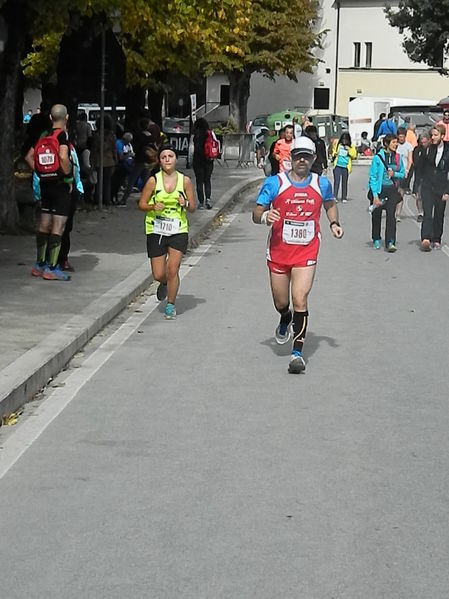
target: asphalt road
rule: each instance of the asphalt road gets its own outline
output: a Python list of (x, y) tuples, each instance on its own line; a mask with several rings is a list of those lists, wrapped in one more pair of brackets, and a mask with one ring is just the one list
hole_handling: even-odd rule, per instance
[(369, 218), (362, 192), (366, 171), (359, 168), (351, 177), (350, 192), (359, 198), (339, 207), (346, 237), (334, 241), (323, 219), (323, 243), (310, 304), (310, 327), (304, 351), (308, 369), (302, 376), (287, 375), (288, 351), (273, 342), (277, 318), (271, 304), (264, 255), (267, 228), (250, 223), (251, 197), (211, 244), (188, 256), (183, 267), (177, 321), (166, 323), (153, 295), (137, 307), (64, 374), (8, 436), (0, 429), (0, 595), (6, 599), (135, 599), (447, 599), (449, 591), (448, 369), (448, 322), (449, 256), (443, 251), (424, 254), (417, 249), (418, 229), (411, 215), (412, 201), (400, 225), (396, 255), (370, 248)]

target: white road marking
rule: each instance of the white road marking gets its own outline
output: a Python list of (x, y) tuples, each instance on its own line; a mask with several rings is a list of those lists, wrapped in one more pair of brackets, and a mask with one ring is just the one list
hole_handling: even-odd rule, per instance
[[(82, 366), (71, 373), (65, 381), (64, 386), (55, 388), (50, 394), (37, 408), (34, 414), (17, 425), (17, 430), (3, 442), (0, 452), (0, 481), (20, 458), (42, 434), (46, 429), (73, 400), (82, 388), (102, 367), (113, 355), (136, 331), (159, 305), (152, 294), (139, 309), (139, 312), (135, 312), (83, 362)], [(213, 245), (226, 231), (233, 221), (241, 213), (235, 212), (226, 216), (220, 227), (211, 233), (209, 237), (209, 243), (202, 245), (190, 252), (185, 263), (181, 264), (179, 275), (182, 280), (210, 249)]]

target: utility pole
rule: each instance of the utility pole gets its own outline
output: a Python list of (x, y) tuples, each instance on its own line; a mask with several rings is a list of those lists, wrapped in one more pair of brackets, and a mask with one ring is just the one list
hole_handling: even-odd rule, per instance
[(100, 100), (100, 150), (99, 165), (98, 188), (98, 202), (99, 210), (101, 210), (103, 206), (103, 193), (104, 179), (103, 175), (104, 159), (104, 117), (105, 95), (105, 81), (106, 59), (106, 37), (105, 24), (103, 24), (101, 30), (101, 77)]

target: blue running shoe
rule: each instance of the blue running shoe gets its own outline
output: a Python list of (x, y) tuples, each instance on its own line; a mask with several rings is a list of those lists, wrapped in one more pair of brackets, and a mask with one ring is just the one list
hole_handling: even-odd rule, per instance
[(48, 265), (44, 270), (42, 275), (43, 279), (48, 280), (54, 280), (67, 281), (71, 280), (70, 275), (60, 269), (59, 265), (55, 266), (57, 267), (51, 268)]
[(288, 369), (288, 372), (294, 374), (299, 374), (305, 371), (306, 366), (303, 358), (301, 352), (297, 351), (298, 350), (293, 350), (291, 356)]
[(379, 250), (381, 247), (381, 240), (378, 239), (373, 241), (373, 247), (375, 250)]
[(275, 339), (278, 344), (282, 345), (286, 343), (290, 340), (291, 336), (291, 323), (288, 324), (280, 322), (275, 331)]
[(42, 263), (36, 262), (32, 268), (31, 273), (32, 277), (42, 277), (45, 269), (48, 268), (48, 264), (46, 262)]
[(165, 308), (164, 315), (165, 319), (169, 320), (177, 318), (176, 317), (176, 310), (175, 305), (171, 303), (167, 303), (166, 307)]

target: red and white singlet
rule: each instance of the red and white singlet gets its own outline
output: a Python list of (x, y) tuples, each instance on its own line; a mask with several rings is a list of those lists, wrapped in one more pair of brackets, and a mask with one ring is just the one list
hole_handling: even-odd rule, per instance
[(271, 206), (280, 212), (281, 219), (271, 226), (267, 249), (267, 262), (271, 271), (280, 274), (289, 273), (292, 267), (300, 267), (311, 266), (316, 264), (321, 239), (319, 223), (322, 203), (322, 196), (319, 184), (319, 178), (317, 174), (312, 173), (310, 182), (307, 186), (301, 187), (295, 186), (289, 179), (285, 172), (278, 175), (280, 182), (280, 187), (276, 198), (272, 201)]

